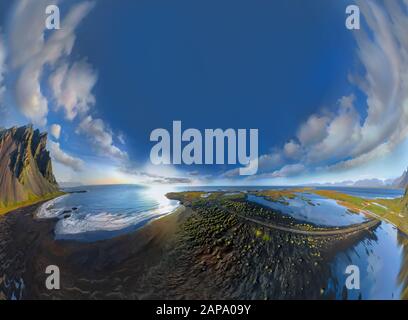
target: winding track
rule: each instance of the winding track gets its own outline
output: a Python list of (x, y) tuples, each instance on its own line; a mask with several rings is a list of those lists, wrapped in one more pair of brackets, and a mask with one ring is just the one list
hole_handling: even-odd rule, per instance
[(303, 230), (299, 229), (266, 222), (255, 219), (238, 214), (227, 208), (223, 206), (221, 206), (222, 209), (232, 214), (236, 215), (240, 218), (245, 220), (271, 229), (309, 236), (327, 236), (346, 235), (362, 231), (371, 229), (381, 224), (381, 221), (376, 219), (371, 219), (366, 222), (361, 223), (352, 225), (345, 227), (328, 229), (318, 230)]
[(355, 225), (347, 226), (349, 227), (337, 228), (339, 229), (334, 228), (331, 230), (327, 229), (319, 230), (310, 230), (312, 231), (298, 229), (265, 222), (255, 219), (239, 215), (237, 216), (243, 219), (272, 229), (289, 232), (297, 234), (312, 236), (326, 236), (345, 235), (371, 229), (379, 225), (381, 221), (373, 219), (366, 222)]

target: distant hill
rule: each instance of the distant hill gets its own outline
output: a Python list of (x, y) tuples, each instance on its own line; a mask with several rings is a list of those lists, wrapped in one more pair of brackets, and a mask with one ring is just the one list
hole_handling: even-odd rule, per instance
[(58, 182), (59, 186), (62, 188), (67, 188), (78, 187), (83, 186), (83, 184), (79, 182)]
[(348, 181), (350, 180), (345, 181), (330, 183), (318, 183), (312, 184), (309, 186), (334, 187), (354, 187), (377, 188), (393, 188), (404, 189), (408, 187), (408, 169), (399, 178), (395, 179), (391, 179), (383, 180), (374, 178), (372, 179), (365, 179), (354, 181)]
[(407, 188), (408, 186), (408, 168), (402, 175), (393, 182), (393, 187), (400, 188)]
[(385, 181), (378, 179), (362, 179), (364, 180), (359, 180), (354, 183), (353, 186), (356, 187), (389, 187), (389, 183), (388, 185)]
[(0, 208), (12, 206), (23, 202), (34, 201), (48, 195), (60, 191), (53, 173), (51, 159), (49, 153), (46, 149), (47, 138), (47, 134), (34, 129), (30, 126), (16, 127), (0, 130)]
[(376, 188), (388, 188), (392, 187), (393, 181), (393, 180), (368, 179), (361, 179), (363, 180), (352, 181), (348, 181), (350, 180), (339, 182), (329, 183), (325, 183), (317, 184), (319, 183), (312, 184), (309, 186), (336, 187), (355, 187)]

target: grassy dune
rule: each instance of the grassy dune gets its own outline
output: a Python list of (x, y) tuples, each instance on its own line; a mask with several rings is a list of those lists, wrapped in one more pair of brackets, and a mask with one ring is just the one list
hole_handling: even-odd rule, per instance
[(335, 200), (341, 205), (347, 207), (350, 211), (361, 212), (373, 215), (380, 219), (391, 223), (397, 227), (403, 232), (408, 234), (408, 218), (406, 214), (402, 212), (403, 206), (402, 198), (390, 199), (366, 199), (330, 190), (313, 190), (312, 192), (321, 196)]
[(403, 209), (408, 200), (403, 198), (389, 199), (366, 199), (359, 197), (346, 194), (332, 190), (318, 190), (311, 188), (293, 188), (295, 189), (277, 190), (270, 190), (257, 192), (257, 195), (262, 196), (272, 201), (276, 201), (285, 202), (285, 199), (293, 199), (296, 195), (297, 192), (312, 193), (337, 201), (341, 205), (353, 212), (360, 212), (373, 215), (379, 219), (384, 220), (394, 225), (408, 235), (408, 211)]
[(5, 205), (4, 207), (0, 206), (0, 216), (17, 209), (32, 205), (40, 202), (50, 200), (57, 197), (65, 194), (64, 192), (60, 191), (58, 192), (53, 193), (40, 197), (31, 197), (29, 200), (9, 205)]

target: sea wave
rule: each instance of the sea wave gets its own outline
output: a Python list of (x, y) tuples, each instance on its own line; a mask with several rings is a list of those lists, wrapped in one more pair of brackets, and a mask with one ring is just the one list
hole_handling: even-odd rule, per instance
[(173, 205), (169, 205), (156, 210), (153, 210), (130, 215), (124, 214), (114, 214), (107, 212), (102, 212), (94, 214), (88, 213), (80, 213), (58, 221), (55, 232), (58, 235), (83, 233), (97, 231), (116, 231), (124, 229), (150, 219), (159, 217), (174, 211), (177, 206)]
[(62, 200), (66, 196), (63, 196), (52, 200), (42, 205), (37, 212), (37, 218), (44, 219), (55, 218), (59, 219), (54, 230), (56, 239), (88, 241), (92, 241), (110, 238), (122, 234), (132, 231), (136, 229), (149, 221), (163, 216), (173, 212), (179, 207), (179, 201), (172, 200), (165, 204), (161, 205), (154, 209), (142, 212), (128, 213), (94, 212), (82, 212), (79, 210), (68, 214), (64, 214), (69, 208), (63, 207), (57, 208), (56, 204)]
[(65, 209), (64, 207), (60, 208), (55, 208), (56, 204), (68, 196), (70, 194), (66, 194), (46, 202), (40, 206), (36, 213), (36, 217), (42, 219), (58, 218), (64, 211)]

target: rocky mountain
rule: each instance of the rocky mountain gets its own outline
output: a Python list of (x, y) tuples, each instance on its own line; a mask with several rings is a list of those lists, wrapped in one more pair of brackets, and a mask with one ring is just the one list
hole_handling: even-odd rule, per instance
[(372, 179), (365, 179), (354, 181), (344, 181), (332, 183), (319, 183), (311, 184), (308, 186), (327, 187), (349, 187), (372, 188), (394, 188), (403, 189), (408, 187), (408, 169), (402, 176), (396, 179), (389, 179), (383, 180), (374, 178)]
[(58, 183), (61, 189), (62, 188), (67, 188), (78, 187), (83, 186), (83, 184), (79, 182), (63, 182), (59, 181)]
[(373, 178), (375, 179), (364, 179), (356, 181), (353, 185), (355, 187), (366, 187), (379, 188), (388, 187), (387, 181), (379, 180), (381, 179), (377, 179)]
[(393, 182), (393, 187), (400, 188), (407, 188), (408, 186), (408, 168), (402, 175)]
[(49, 194), (57, 192), (59, 188), (53, 173), (51, 159), (49, 153), (46, 149), (47, 137), (47, 133), (42, 133), (38, 130), (34, 130), (32, 126), (28, 125), (19, 128), (15, 127), (8, 129), (0, 129), (0, 208), (10, 206), (21, 202), (35, 200)]
[(332, 183), (311, 184), (310, 186), (331, 187), (350, 187), (371, 188), (391, 188), (394, 180), (383, 180), (372, 178), (374, 179), (365, 179), (354, 181), (348, 181), (350, 180)]
[(403, 202), (402, 211), (406, 213), (408, 213), (408, 188), (407, 186), (405, 193), (405, 197), (404, 195)]

